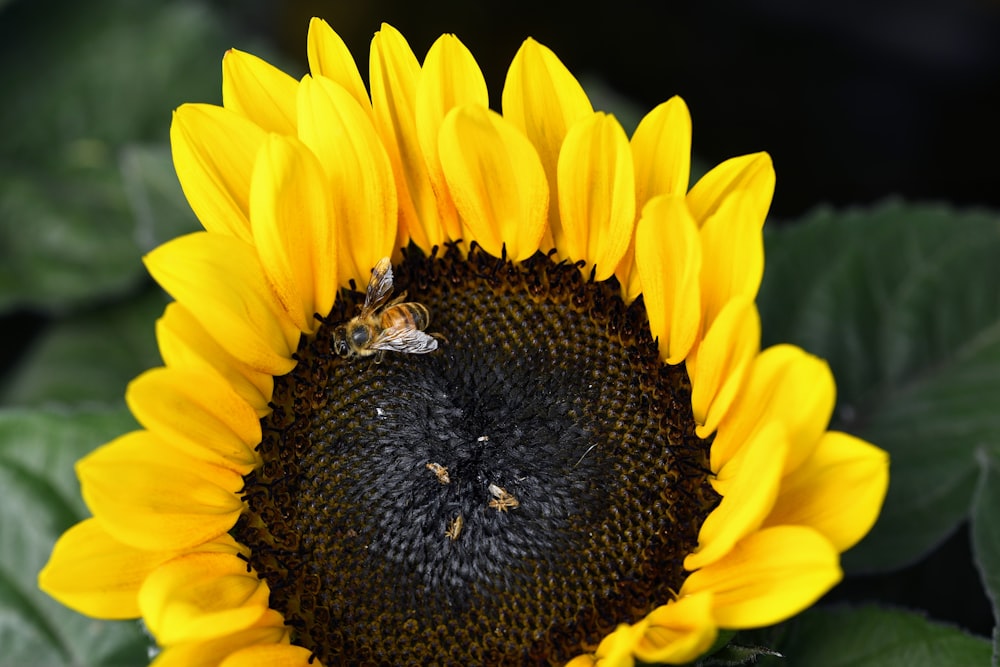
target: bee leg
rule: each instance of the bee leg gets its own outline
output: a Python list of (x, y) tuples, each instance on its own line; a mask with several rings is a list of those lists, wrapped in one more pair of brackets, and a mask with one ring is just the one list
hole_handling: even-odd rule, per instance
[(384, 355), (384, 351), (380, 350), (375, 353), (374, 358), (374, 363), (379, 365), (382, 361)]
[(446, 344), (448, 343), (448, 340), (443, 334), (439, 333), (431, 333), (430, 336)]
[(404, 302), (407, 296), (407, 291), (405, 290), (385, 305), (383, 309), (387, 309), (400, 303)]

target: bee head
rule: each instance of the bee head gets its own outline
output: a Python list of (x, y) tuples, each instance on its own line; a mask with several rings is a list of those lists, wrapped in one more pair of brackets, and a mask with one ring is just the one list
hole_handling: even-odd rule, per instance
[(371, 337), (371, 333), (369, 327), (361, 325), (353, 328), (350, 332), (351, 343), (358, 347), (362, 347), (370, 341)]
[(347, 334), (346, 327), (340, 326), (333, 331), (333, 347), (336, 354), (342, 357), (350, 356), (350, 348), (347, 341)]

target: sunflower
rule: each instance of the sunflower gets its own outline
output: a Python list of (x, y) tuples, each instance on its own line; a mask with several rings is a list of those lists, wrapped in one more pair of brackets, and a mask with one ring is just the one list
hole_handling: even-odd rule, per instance
[(231, 49), (224, 58), (223, 106), (188, 104), (175, 111), (170, 136), (178, 180), (205, 230), (170, 241), (144, 258), (151, 275), (174, 299), (156, 325), (164, 366), (143, 373), (128, 386), (126, 400), (140, 425), (78, 462), (83, 497), (94, 514), (62, 535), (40, 577), (41, 588), (82, 614), (111, 619), (142, 618), (161, 648), (154, 665), (515, 664), (632, 665), (635, 661), (684, 663), (708, 651), (720, 631), (773, 625), (812, 604), (840, 580), (839, 554), (860, 540), (876, 519), (887, 485), (887, 455), (861, 439), (826, 429), (835, 403), (835, 385), (826, 363), (789, 344), (762, 350), (755, 298), (763, 270), (762, 227), (775, 186), (771, 160), (763, 152), (727, 160), (689, 188), (691, 120), (677, 96), (652, 110), (629, 138), (613, 116), (594, 111), (582, 88), (551, 50), (528, 38), (509, 66), (499, 113), (490, 109), (485, 81), (470, 51), (452, 34), (436, 40), (421, 65), (399, 31), (384, 25), (371, 44), (369, 93), (345, 44), (324, 21), (313, 19), (308, 36), (309, 74), (298, 81), (252, 55)]

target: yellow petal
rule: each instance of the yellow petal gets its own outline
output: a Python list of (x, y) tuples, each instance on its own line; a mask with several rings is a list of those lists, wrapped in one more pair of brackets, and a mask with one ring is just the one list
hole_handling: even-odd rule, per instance
[(257, 667), (264, 664), (270, 667), (316, 667), (319, 663), (314, 659), (311, 651), (302, 647), (289, 644), (261, 644), (238, 650), (224, 660), (219, 667)]
[[(636, 210), (641, 211), (647, 202), (654, 197), (663, 194), (685, 195), (690, 169), (691, 121), (686, 105), (681, 98), (676, 96), (658, 106), (643, 118), (632, 137), (631, 144), (635, 172)], [(642, 291), (641, 281), (635, 262), (635, 234), (614, 272), (622, 287), (622, 297), (627, 304), (633, 302)]]
[(400, 230), (397, 239), (397, 247), (403, 247), (410, 238), (426, 252), (448, 240), (444, 226), (439, 216), (436, 197), (432, 188), (416, 130), (415, 111), (417, 85), (421, 75), (420, 66), (404, 37), (395, 28), (383, 23), (372, 42), (370, 53), (370, 71), (371, 93), (376, 128), (392, 162), (398, 196)]
[(526, 259), (536, 252), (545, 227), (548, 193), (544, 172), (534, 147), (522, 134), (497, 114), (478, 105), (455, 108), (444, 121), (440, 134), (440, 151), (442, 166), (457, 209), (468, 232), (465, 239), (479, 243), (489, 254), (500, 257), (505, 245), (507, 259), (517, 262)]
[(728, 199), (733, 192), (743, 190), (753, 194), (747, 215), (758, 223), (758, 227), (763, 225), (772, 199), (775, 185), (775, 174), (770, 156), (765, 153), (756, 153), (730, 159), (713, 168), (698, 181), (688, 194), (688, 201), (691, 212), (700, 225), (715, 213), (721, 204)]
[(718, 471), (752, 435), (762, 424), (776, 420), (784, 423), (789, 443), (788, 457), (785, 464), (785, 474), (792, 472), (810, 455), (827, 426), (835, 403), (835, 384), (828, 366), (825, 362), (792, 345), (777, 345), (763, 351), (754, 361), (750, 368), (743, 388), (722, 421), (711, 449), (711, 468)]
[(650, 198), (663, 194), (673, 194), (686, 195), (690, 173), (691, 141), (691, 119), (687, 106), (680, 97), (674, 96), (669, 100), (657, 106), (641, 120), (632, 137), (631, 144), (635, 164), (636, 184), (636, 206), (640, 210)]
[(223, 106), (246, 117), (268, 132), (290, 135), (296, 134), (296, 91), (297, 81), (265, 61), (251, 54), (231, 48), (223, 57)]
[(215, 638), (250, 628), (261, 619), (268, 610), (269, 590), (267, 584), (254, 573), (248, 571), (247, 562), (230, 553), (210, 553), (196, 552), (182, 555), (162, 565), (149, 575), (139, 591), (139, 603), (145, 622), (160, 644), (168, 645)]
[(371, 103), (366, 89), (355, 60), (343, 40), (324, 19), (314, 17), (310, 20), (307, 42), (307, 55), (310, 71), (314, 78), (321, 76), (333, 81), (345, 89), (370, 116), (371, 112)]
[(176, 552), (149, 551), (128, 546), (114, 539), (96, 519), (91, 518), (78, 523), (65, 532), (56, 543), (48, 562), (39, 574), (38, 584), (41, 589), (64, 605), (91, 617), (109, 619), (128, 619), (141, 617), (137, 599), (139, 588), (150, 572), (162, 563), (175, 556)]
[(277, 302), (288, 318), (301, 331), (310, 335), (320, 325), (314, 314), (327, 315), (333, 305), (337, 287), (335, 227), (332, 220), (330, 194), (322, 168), (313, 153), (297, 139), (272, 134), (265, 142), (257, 158), (254, 169), (251, 198), (251, 221), (257, 251), (268, 284)]
[(847, 434), (838, 432), (828, 432), (823, 435), (813, 453), (797, 470), (785, 478), (776, 504), (764, 525), (805, 525), (816, 529), (828, 539), (839, 552), (846, 551), (866, 535), (876, 521), (887, 491), (889, 472), (889, 458), (886, 452), (864, 441)]
[(770, 422), (756, 433), (754, 437), (719, 471), (713, 484), (724, 498), (705, 520), (699, 532), (699, 544), (697, 549), (684, 560), (686, 570), (697, 570), (719, 560), (732, 550), (736, 543), (759, 528), (770, 512), (778, 495), (784, 459), (789, 448), (781, 423)]
[(441, 164), (438, 143), (440, 128), (448, 112), (455, 107), (471, 104), (488, 107), (488, 91), (481, 71), (470, 51), (453, 35), (446, 34), (438, 38), (431, 47), (425, 58), (417, 90), (416, 105), (416, 125), (419, 142), (427, 166), (431, 185), (436, 195), (440, 217), (449, 238), (458, 240), (463, 233), (449, 192)]
[(636, 229), (636, 261), (652, 335), (659, 338), (660, 355), (667, 363), (676, 364), (683, 360), (695, 343), (701, 320), (698, 277), (701, 270), (702, 258), (696, 225), (687, 210), (683, 197), (676, 195), (662, 195), (651, 200), (643, 210)]
[[(228, 658), (242, 650), (258, 646), (288, 646), (288, 629), (284, 625), (281, 615), (273, 610), (268, 610), (257, 622), (247, 629), (212, 639), (191, 641), (166, 647), (155, 658), (149, 667), (221, 667)], [(313, 661), (313, 667), (322, 667), (317, 661)], [(261, 662), (257, 664), (270, 665), (270, 662)]]
[(611, 633), (604, 637), (600, 643), (596, 652), (597, 662), (598, 667), (632, 667), (635, 663), (633, 652), (633, 648), (641, 639), (648, 626), (648, 622), (643, 619), (633, 625), (622, 623)]
[(156, 368), (145, 372), (130, 383), (126, 391), (126, 400), (134, 416), (146, 428), (154, 432), (170, 445), (200, 460), (231, 469), (243, 475), (259, 464), (260, 458), (255, 449), (261, 440), (261, 426), (255, 411), (226, 384), (209, 375), (180, 369)]
[(762, 278), (764, 266), (763, 241), (760, 223), (753, 216), (753, 201), (756, 195), (748, 191), (736, 191), (726, 198), (715, 212), (701, 227), (701, 238), (703, 253), (701, 280), (704, 326), (706, 330), (729, 301), (735, 298), (755, 299)]
[(691, 662), (708, 650), (716, 639), (718, 631), (712, 616), (713, 597), (711, 592), (706, 591), (695, 595), (686, 596), (655, 609), (646, 616), (647, 628), (634, 648), (634, 653), (641, 661), (649, 663), (681, 664)]
[[(545, 173), (550, 192), (557, 193), (557, 167), (563, 140), (570, 128), (578, 121), (589, 117), (594, 111), (582, 87), (553, 52), (530, 37), (522, 45), (509, 67), (502, 94), (502, 106), (503, 116), (526, 135), (536, 147)], [(549, 227), (541, 249), (545, 250), (562, 245), (561, 229), (557, 202), (552, 200), (548, 217)]]
[[(364, 286), (378, 260), (393, 253), (397, 237), (396, 223), (398, 207), (390, 160), (369, 118), (345, 89), (326, 79), (306, 77), (300, 85), (300, 137), (318, 158), (325, 172), (326, 184), (322, 191), (327, 192), (333, 208), (321, 234), (336, 234), (337, 274), (329, 272), (329, 266), (318, 266), (314, 276), (317, 291), (323, 290), (326, 310), (318, 311), (325, 315), (332, 305), (338, 287), (352, 279)], [(325, 243), (320, 237), (319, 220), (313, 220), (311, 235)]]
[(615, 270), (615, 275), (618, 279), (621, 285), (621, 295), (626, 304), (631, 304), (642, 292), (642, 286), (641, 281), (635, 260), (635, 248), (636, 234), (633, 233), (631, 241), (618, 266)]
[(722, 310), (707, 332), (697, 348), (687, 360), (687, 367), (692, 387), (692, 410), (696, 425), (696, 435), (706, 440), (714, 431), (742, 388), (746, 371), (759, 352), (761, 331), (760, 318), (754, 301), (743, 298), (737, 298), (730, 301)]
[(810, 606), (842, 578), (837, 552), (825, 538), (812, 529), (798, 526), (779, 526), (757, 532), (742, 540), (727, 557), (689, 575), (680, 592), (681, 596), (708, 591), (714, 592), (713, 616), (721, 628), (742, 629), (767, 626), (789, 618)]
[(172, 296), (189, 310), (197, 321), (241, 361), (251, 368), (275, 376), (284, 375), (295, 366), (290, 354), (296, 349), (299, 331), (284, 314), (267, 284), (254, 246), (231, 237), (201, 232), (176, 238), (156, 248), (143, 259), (152, 277)]
[(173, 301), (166, 308), (163, 316), (156, 322), (156, 333), (159, 350), (166, 366), (214, 374), (226, 382), (262, 417), (270, 413), (269, 403), (272, 395), (274, 380), (272, 375), (255, 370), (238, 360), (205, 329), (183, 305)]
[(571, 126), (592, 114), (593, 108), (581, 85), (552, 51), (532, 38), (527, 38), (517, 52), (508, 70), (502, 94), (502, 114), (526, 134), (536, 146), (544, 161), (554, 172), (563, 139)]
[(556, 246), (563, 258), (586, 261), (583, 271), (588, 278), (596, 265), (595, 280), (602, 281), (610, 277), (621, 260), (631, 240), (635, 222), (635, 182), (631, 150), (624, 131), (614, 117), (599, 112), (573, 126), (565, 137), (558, 163), (558, 194), (563, 246)]
[(217, 233), (233, 235), (244, 241), (250, 241), (249, 204), (250, 180), (254, 158), (265, 136), (264, 131), (246, 118), (230, 110), (208, 104), (184, 104), (174, 112), (170, 130), (171, 147), (174, 166), (183, 191), (192, 209), (206, 230)]
[(232, 470), (200, 461), (171, 448), (148, 431), (136, 431), (120, 437), (94, 451), (75, 465), (85, 502), (113, 538), (133, 547), (154, 551), (179, 550), (209, 541), (231, 529), (244, 507), (237, 494), (244, 485), (242, 476)]

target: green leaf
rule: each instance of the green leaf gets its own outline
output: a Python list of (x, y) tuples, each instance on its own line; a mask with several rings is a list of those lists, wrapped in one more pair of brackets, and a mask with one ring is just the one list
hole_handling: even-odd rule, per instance
[(721, 649), (699, 660), (695, 664), (699, 667), (737, 667), (742, 665), (755, 664), (764, 656), (771, 656), (782, 657), (779, 653), (767, 647), (742, 643), (738, 641), (732, 641)]
[[(138, 257), (164, 238), (195, 227), (194, 216), (187, 212), (166, 151), (171, 110), (188, 100), (217, 101), (221, 84), (220, 56), (232, 40), (225, 37), (220, 23), (203, 6), (189, 2), (145, 4), (119, 0), (104, 0), (82, 4), (69, 2), (21, 3), (0, 22), (0, 63), (31, 63), (31, 67), (0, 67), (0, 85), (6, 102), (0, 106), (0, 125), (11, 130), (0, 135), (0, 248), (0, 311), (22, 305), (57, 311), (131, 290), (145, 275)], [(159, 148), (143, 148), (150, 142)]]
[(108, 166), (75, 166), (53, 165), (50, 169), (27, 165), (14, 166), (0, 162), (0, 178), (5, 183), (0, 192), (0, 289), (0, 311), (26, 305), (56, 310), (103, 295), (118, 295), (133, 289), (140, 280), (143, 272), (126, 203), (115, 172)]
[(1000, 509), (1000, 455), (985, 449), (977, 451), (981, 472), (974, 499), (971, 524), (972, 546), (977, 567), (982, 579), (984, 587), (991, 602), (995, 625), (993, 637), (993, 664), (997, 665), (1000, 660), (1000, 628), (995, 626), (1000, 623), (1000, 523), (996, 514)]
[(823, 209), (800, 224), (767, 235), (768, 263), (759, 301), (766, 342), (790, 341), (828, 360), (838, 381), (838, 404), (833, 426), (858, 434), (891, 452), (890, 490), (882, 514), (870, 536), (845, 555), (845, 566), (852, 571), (888, 570), (914, 561), (948, 536), (968, 516), (977, 472), (975, 449), (1000, 447), (1000, 309), (1000, 216), (983, 212), (958, 212), (945, 208), (889, 202), (876, 208), (838, 213)]
[(766, 667), (927, 667), (988, 665), (991, 651), (989, 642), (953, 627), (933, 622), (916, 613), (868, 607), (808, 611), (779, 627), (752, 634), (769, 636), (767, 643), (779, 652), (784, 658), (763, 657), (758, 664)]
[(157, 349), (155, 337), (155, 321), (162, 313), (168, 299), (159, 289), (153, 288), (136, 298), (123, 303), (103, 307), (78, 316), (58, 320), (49, 326), (18, 366), (2, 392), (3, 403), (25, 406), (40, 406), (53, 403), (68, 405), (121, 403), (127, 383), (144, 370), (162, 364)]
[(134, 224), (134, 241), (139, 249), (149, 250), (175, 237), (201, 229), (196, 217), (186, 201), (175, 173), (169, 149), (166, 145), (145, 146), (131, 144), (124, 147), (120, 153), (120, 172), (123, 186)]
[(27, 159), (44, 144), (62, 150), (78, 139), (94, 139), (113, 147), (140, 140), (166, 142), (171, 110), (190, 99), (219, 103), (221, 87), (221, 56), (232, 43), (223, 23), (203, 4), (184, 0), (166, 4), (139, 4), (126, 0), (95, 0), (84, 7), (68, 0), (52, 0), (44, 5), (26, 2), (14, 14), (8, 14), (0, 31), (0, 54), (26, 57), (33, 67), (8, 67), (0, 71), (0, 79), (11, 94), (0, 112), (0, 120), (17, 123), (17, 132), (4, 133), (3, 144), (13, 154)]
[(75, 461), (102, 443), (136, 427), (135, 422), (125, 409), (68, 412), (16, 410), (0, 410), (0, 486), (3, 490), (3, 501), (0, 505), (0, 647), (0, 666), (9, 667), (24, 665), (110, 667), (147, 664), (146, 649), (148, 642), (136, 622), (105, 622), (84, 617), (60, 605), (37, 588), (37, 574), (47, 560), (57, 537), (66, 529), (86, 516), (73, 468)]

